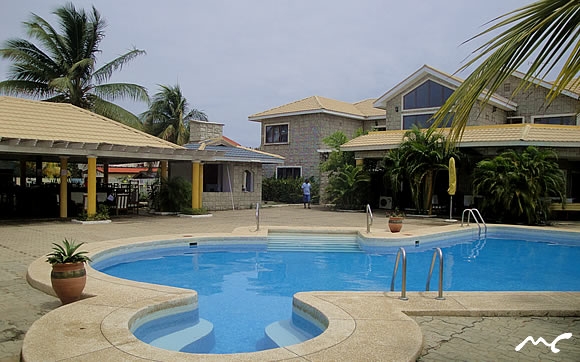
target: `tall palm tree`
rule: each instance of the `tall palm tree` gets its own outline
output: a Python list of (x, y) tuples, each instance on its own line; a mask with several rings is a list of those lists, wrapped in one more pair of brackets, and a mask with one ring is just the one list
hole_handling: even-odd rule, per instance
[(179, 145), (183, 145), (189, 141), (189, 121), (194, 120), (208, 121), (207, 115), (203, 112), (196, 109), (189, 109), (189, 105), (186, 98), (184, 98), (179, 85), (171, 86), (160, 85), (161, 90), (153, 96), (151, 104), (148, 111), (144, 112), (141, 116), (144, 121), (145, 131), (151, 134)]
[(121, 70), (123, 66), (136, 57), (145, 53), (143, 50), (133, 49), (95, 70), (97, 55), (100, 51), (99, 45), (104, 36), (105, 22), (95, 8), (88, 14), (83, 10), (76, 10), (73, 4), (68, 4), (55, 10), (53, 14), (57, 16), (60, 33), (44, 19), (34, 14), (29, 22), (24, 23), (29, 37), (39, 42), (38, 46), (25, 39), (8, 39), (0, 51), (0, 57), (12, 61), (7, 80), (0, 82), (0, 93), (11, 95), (26, 95), (53, 102), (69, 103), (135, 127), (141, 127), (139, 119), (128, 111), (112, 102), (118, 99), (126, 99), (148, 101), (148, 96), (145, 88), (136, 84), (120, 83), (107, 83), (114, 71)]
[(502, 31), (473, 52), (477, 55), (458, 70), (462, 71), (477, 63), (482, 62), (453, 93), (435, 115), (433, 127), (442, 124), (450, 112), (454, 113), (450, 142), (456, 142), (460, 139), (469, 118), (469, 114), (481, 95), (483, 95), (482, 103), (486, 104), (492, 95), (510, 75), (529, 60), (532, 62), (524, 77), (524, 82), (514, 91), (514, 95), (529, 86), (534, 79), (544, 80), (556, 66), (564, 62), (547, 97), (548, 102), (553, 101), (558, 94), (569, 85), (580, 85), (577, 75), (580, 70), (580, 2), (576, 0), (540, 0), (531, 4), (503, 15), (493, 20), (492, 26), (467, 41), (498, 31)]
[(556, 196), (563, 200), (565, 196), (565, 182), (563, 173), (555, 161), (557, 155), (554, 151), (530, 146), (522, 151), (508, 150), (490, 160), (483, 160), (478, 163), (474, 172), (474, 194), (483, 195), (483, 209), (505, 221), (522, 221), (532, 225), (544, 221), (549, 212), (549, 206), (543, 199), (552, 196)]
[[(405, 171), (408, 182), (410, 182), (411, 192), (414, 202), (419, 211), (427, 210), (430, 215), (432, 212), (432, 202), (433, 190), (438, 171), (448, 169), (448, 161), (450, 157), (460, 158), (455, 149), (447, 149), (445, 146), (445, 137), (436, 129), (431, 128), (427, 129), (421, 129), (414, 125), (413, 128), (409, 130), (404, 134), (402, 142), (399, 147), (399, 158), (403, 159), (398, 161), (403, 167), (398, 171)], [(390, 177), (397, 177), (395, 174)]]

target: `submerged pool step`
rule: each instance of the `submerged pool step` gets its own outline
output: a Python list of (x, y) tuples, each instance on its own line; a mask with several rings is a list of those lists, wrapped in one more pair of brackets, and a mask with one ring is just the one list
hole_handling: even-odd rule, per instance
[(282, 320), (271, 324), (266, 327), (265, 332), (266, 337), (279, 347), (283, 347), (296, 344), (301, 343), (312, 338), (313, 336), (307, 333), (293, 324), (291, 320)]
[(345, 252), (361, 251), (357, 239), (357, 235), (332, 235), (294, 234), (270, 234), (268, 237), (268, 250), (285, 251), (322, 251)]

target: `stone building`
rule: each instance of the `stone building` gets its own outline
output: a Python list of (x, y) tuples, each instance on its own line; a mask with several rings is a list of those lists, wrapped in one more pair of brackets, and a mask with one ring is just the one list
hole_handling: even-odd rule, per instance
[[(202, 190), (201, 203), (203, 207), (209, 210), (241, 209), (253, 207), (262, 200), (262, 166), (267, 165), (276, 165), (284, 163), (284, 157), (244, 147), (227, 137), (223, 136), (223, 124), (203, 121), (190, 121), (190, 140), (184, 147), (192, 150), (211, 151), (219, 154), (212, 161), (204, 162), (201, 168)], [(181, 176), (187, 179), (191, 178), (193, 167), (191, 163), (181, 162), (174, 162), (170, 164), (169, 177)]]

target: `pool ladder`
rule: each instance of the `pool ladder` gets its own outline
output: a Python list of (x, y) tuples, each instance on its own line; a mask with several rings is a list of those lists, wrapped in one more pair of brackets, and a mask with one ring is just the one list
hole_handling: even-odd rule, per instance
[(443, 296), (443, 270), (444, 266), (442, 250), (437, 247), (434, 251), (430, 267), (426, 285), (426, 291), (429, 291), (430, 286), (430, 282), (437, 257), (439, 258), (439, 271), (438, 296), (434, 299), (441, 300), (446, 300)]
[(373, 223), (373, 216), (371, 208), (369, 204), (367, 204), (366, 207), (366, 232), (369, 233), (371, 232), (371, 227)]
[[(487, 226), (484, 220), (477, 208), (472, 208), (470, 209), (465, 209), (462, 214), (461, 225), (462, 228), (464, 225), (464, 220), (466, 212), (467, 214), (467, 226), (469, 226), (469, 224), (471, 216), (473, 216), (473, 218), (477, 224), (479, 232), (478, 234), (481, 239), (481, 224), (483, 224), (484, 228), (484, 236), (487, 237)], [(479, 221), (478, 219), (479, 216)]]
[[(435, 263), (438, 256), (439, 262), (439, 272), (438, 295), (435, 299), (438, 300), (446, 300), (443, 296), (443, 266), (444, 268), (443, 255), (441, 248), (435, 248), (432, 259), (427, 279), (426, 287), (426, 291), (429, 291), (430, 286), (430, 282)], [(401, 296), (398, 298), (401, 300), (408, 300), (406, 293), (406, 253), (404, 248), (400, 247), (397, 253), (396, 258), (395, 264), (391, 281), (390, 291), (394, 291), (394, 286), (398, 269), (399, 262), (402, 258), (402, 273)]]
[(260, 229), (260, 202), (256, 203), (256, 209), (255, 213), (256, 221), (256, 231), (259, 231)]
[(404, 248), (400, 247), (397, 253), (396, 258), (395, 264), (392, 277), (390, 289), (392, 291), (394, 291), (394, 286), (398, 268), (399, 262), (402, 256), (402, 285), (401, 296), (398, 298), (401, 300), (409, 300), (406, 296), (406, 253)]

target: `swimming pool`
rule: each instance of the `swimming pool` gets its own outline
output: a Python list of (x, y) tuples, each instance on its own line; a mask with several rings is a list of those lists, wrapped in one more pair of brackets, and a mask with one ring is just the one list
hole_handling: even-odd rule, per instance
[[(229, 353), (253, 351), (257, 349), (274, 347), (264, 341), (264, 329), (271, 323), (292, 318), (292, 295), (298, 291), (319, 290), (388, 290), (397, 247), (370, 246), (356, 239), (366, 251), (315, 252), (271, 251), (263, 241), (256, 241), (225, 248), (214, 242), (182, 245), (130, 254), (123, 253), (108, 259), (100, 259), (92, 266), (109, 274), (129, 279), (189, 288), (199, 291), (199, 315), (214, 325), (215, 344), (208, 349), (207, 343), (202, 346), (207, 350), (186, 350), (192, 352)], [(416, 246), (406, 247), (408, 258), (408, 290), (424, 290), (433, 247), (441, 245), (445, 257), (444, 290), (580, 290), (580, 270), (576, 261), (580, 255), (577, 236), (562, 234), (556, 240), (555, 236), (515, 232), (492, 235), (486, 239), (467, 241), (446, 237), (444, 242), (431, 243), (422, 241)], [(187, 312), (175, 319), (195, 321), (197, 310)], [(165, 276), (177, 276), (177, 280), (166, 280)], [(266, 311), (273, 311), (272, 315), (264, 319)], [(138, 266), (137, 270), (124, 267), (129, 265)], [(244, 327), (234, 325), (239, 320)], [(245, 340), (239, 343), (236, 338)], [(526, 239), (539, 242), (522, 241)]]

